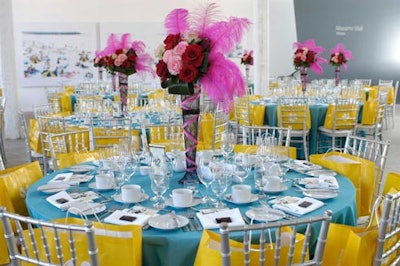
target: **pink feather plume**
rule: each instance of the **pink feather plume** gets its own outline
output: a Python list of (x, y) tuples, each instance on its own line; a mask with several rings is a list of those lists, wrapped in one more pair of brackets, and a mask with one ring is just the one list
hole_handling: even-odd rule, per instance
[(165, 21), (164, 20), (164, 25), (168, 34), (175, 34), (182, 33), (188, 30), (189, 28), (188, 16), (189, 14), (188, 10), (184, 9), (174, 9), (167, 15)]

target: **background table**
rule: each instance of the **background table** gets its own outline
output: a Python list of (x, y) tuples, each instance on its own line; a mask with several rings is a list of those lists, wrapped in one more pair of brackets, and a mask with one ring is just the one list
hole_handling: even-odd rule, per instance
[[(172, 265), (176, 266), (181, 265), (193, 265), (202, 231), (195, 231), (183, 232), (181, 229), (166, 231), (151, 228), (143, 231), (143, 265)], [(337, 177), (340, 187), (340, 192), (337, 198), (326, 200), (325, 206), (306, 215), (303, 217), (321, 215), (328, 209), (333, 212), (332, 221), (336, 223), (355, 225), (357, 217), (356, 212), (355, 189), (352, 183), (345, 177), (338, 175)], [(27, 192), (26, 203), (31, 217), (47, 220), (58, 218), (65, 217), (66, 213), (55, 207), (46, 201), (47, 194), (37, 191), (38, 186), (45, 184), (57, 174), (63, 172), (68, 172), (68, 168), (49, 174), (31, 186)], [(140, 184), (149, 196), (153, 196), (150, 187), (150, 181), (148, 176), (141, 176), (138, 174), (131, 179), (131, 183)], [(183, 186), (177, 182), (185, 173), (175, 173), (170, 182), (170, 188), (164, 195), (170, 195), (172, 189)], [(287, 195), (303, 197), (302, 193), (298, 189), (290, 187), (288, 190), (275, 195)], [(258, 202), (244, 205), (236, 205), (227, 203), (229, 207), (240, 207), (243, 214), (251, 206), (259, 206)], [(289, 171), (285, 177), (292, 179), (300, 178), (306, 176), (290, 171)], [(254, 184), (252, 173), (245, 183)], [(80, 187), (81, 191), (87, 190), (88, 183), (83, 183)], [(106, 191), (101, 193), (108, 196), (114, 195), (114, 191)], [(122, 203), (110, 202), (106, 206), (118, 205), (122, 207)], [(147, 201), (140, 203), (145, 206), (151, 206), (152, 202)], [(187, 211), (184, 209), (176, 209), (177, 214)], [(204, 206), (200, 205), (195, 208), (200, 208)], [(231, 193), (230, 188), (226, 193)], [(168, 210), (173, 210), (170, 206)]]

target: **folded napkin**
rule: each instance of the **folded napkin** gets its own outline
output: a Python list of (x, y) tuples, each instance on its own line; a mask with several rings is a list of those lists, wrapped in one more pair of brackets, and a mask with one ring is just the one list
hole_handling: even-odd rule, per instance
[(66, 191), (61, 191), (59, 192), (46, 198), (46, 200), (54, 206), (62, 210), (67, 210), (70, 206), (72, 202), (77, 201), (71, 197)]
[[(224, 221), (224, 220), (228, 222), (229, 226), (232, 226), (245, 225), (245, 223), (240, 212), (238, 208), (233, 208), (235, 209), (230, 209), (226, 210), (226, 209), (219, 211), (205, 214), (200, 212), (196, 214), (198, 217), (204, 229), (210, 229), (219, 228), (220, 221)], [(230, 223), (225, 219), (224, 218), (230, 219)]]
[(301, 216), (308, 213), (313, 211), (323, 206), (324, 204), (323, 202), (313, 198), (307, 197), (302, 198), (292, 197), (286, 196), (288, 197), (284, 197), (271, 201), (271, 203), (273, 203), (272, 207), (276, 209), (278, 209), (290, 214), (297, 216)]
[(74, 174), (65, 182), (71, 185), (79, 185), (81, 183), (88, 182), (95, 176), (93, 175), (78, 174)]
[(310, 169), (319, 168), (319, 167), (312, 163), (306, 160), (294, 160), (295, 164), (301, 167), (306, 169)]
[(304, 178), (299, 181), (299, 183), (305, 185), (306, 188), (310, 188), (311, 189), (315, 188), (334, 189), (338, 189), (339, 185), (336, 178), (333, 176), (323, 175), (318, 176), (320, 177), (312, 178)]
[(120, 225), (129, 225), (133, 224), (143, 226), (147, 224), (150, 217), (155, 214), (151, 214), (144, 212), (137, 212), (130, 209), (125, 209), (123, 210), (118, 210), (114, 212), (110, 215), (104, 219), (104, 222)]

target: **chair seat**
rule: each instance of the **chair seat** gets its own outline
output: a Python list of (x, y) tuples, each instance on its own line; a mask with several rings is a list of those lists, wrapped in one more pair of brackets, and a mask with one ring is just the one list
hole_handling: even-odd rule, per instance
[(353, 132), (353, 129), (344, 129), (332, 131), (333, 130), (328, 128), (321, 126), (317, 128), (320, 132), (321, 133), (328, 136), (345, 137)]
[[(291, 137), (302, 137), (304, 133), (303, 130), (291, 130)], [(307, 135), (309, 134), (309, 130), (306, 130), (305, 133)]]

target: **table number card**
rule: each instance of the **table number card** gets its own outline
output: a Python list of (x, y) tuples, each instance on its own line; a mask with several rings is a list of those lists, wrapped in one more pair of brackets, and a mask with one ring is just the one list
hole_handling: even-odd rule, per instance
[(166, 155), (165, 146), (159, 145), (150, 144), (149, 147), (149, 152), (150, 152), (153, 159), (154, 166), (159, 167), (161, 167), (165, 160)]

